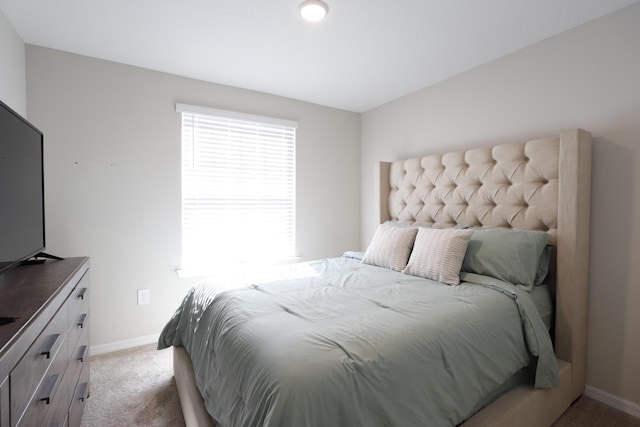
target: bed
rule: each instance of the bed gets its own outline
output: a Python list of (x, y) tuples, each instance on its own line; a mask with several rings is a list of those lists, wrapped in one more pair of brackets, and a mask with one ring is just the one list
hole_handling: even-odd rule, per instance
[[(480, 303), (469, 304), (467, 298), (471, 292), (481, 299), (498, 288), (510, 298), (491, 297), (491, 303), (508, 304), (528, 327), (513, 339), (524, 343), (522, 348), (508, 357), (519, 363), (533, 354), (538, 360), (533, 375), (537, 388), (523, 384), (510, 389), (482, 408), (465, 409), (454, 421), (448, 422), (445, 414), (433, 424), (431, 418), (422, 420), (425, 425), (454, 425), (464, 421), (463, 426), (508, 425), (539, 426), (550, 425), (584, 391), (589, 237), (591, 138), (588, 132), (578, 129), (561, 132), (559, 136), (460, 152), (378, 164), (375, 171), (379, 185), (377, 201), (378, 219), (384, 228), (411, 229), (421, 225), (419, 234), (447, 233), (468, 239), (478, 232), (467, 229), (539, 231), (548, 236), (551, 245), (549, 269), (545, 281), (555, 302), (554, 342), (546, 341), (539, 329), (540, 316), (529, 314), (527, 291), (508, 284), (485, 283), (473, 273), (459, 275), (463, 283), (459, 286), (439, 286), (438, 290), (453, 294), (460, 306), (478, 307)], [(426, 285), (407, 274), (410, 283), (397, 284), (391, 291), (384, 287), (384, 297), (409, 292), (408, 308), (396, 306), (394, 300), (379, 298), (377, 286), (363, 287), (353, 272), (362, 270), (371, 283), (390, 273), (383, 272), (380, 265), (363, 265), (359, 260), (326, 260), (307, 266), (314, 271), (322, 270), (333, 262), (349, 279), (335, 279), (349, 284), (330, 287), (347, 294), (356, 294), (369, 305), (376, 309), (365, 322), (384, 329), (389, 323), (403, 322), (404, 331), (413, 331), (417, 306), (432, 305), (441, 311), (443, 303), (423, 305), (417, 289)], [(214, 425), (205, 405), (197, 384), (193, 366), (204, 364), (197, 356), (192, 359), (180, 344), (189, 338), (178, 338), (165, 328), (160, 340), (160, 347), (174, 345), (174, 372), (186, 423), (190, 426)], [(309, 405), (302, 413), (312, 413), (326, 425), (332, 418), (323, 418), (325, 412), (336, 411), (336, 405), (319, 400), (316, 408), (304, 389), (290, 389), (291, 382), (283, 382), (271, 389), (267, 397), (260, 397), (257, 404), (251, 402), (254, 383), (241, 399), (231, 400), (231, 405), (269, 406), (273, 399), (277, 404), (282, 389), (292, 396), (275, 412), (287, 412), (283, 417), (293, 426), (310, 418), (296, 418), (297, 405)], [(237, 311), (231, 304), (239, 300), (258, 300), (258, 308), (279, 304), (290, 317), (307, 318), (315, 311), (311, 308), (282, 302), (294, 290), (278, 282), (278, 287), (258, 285), (251, 289), (241, 288), (225, 294), (223, 305)], [(402, 350), (407, 344), (394, 344), (382, 357), (365, 357), (368, 364), (396, 364), (395, 371), (384, 380), (394, 385), (386, 398), (392, 401), (399, 396), (414, 396), (418, 388), (410, 376), (412, 371), (401, 373), (403, 364), (415, 369), (414, 353)], [(336, 384), (336, 392), (348, 387), (382, 389), (375, 379), (368, 384), (337, 376), (326, 382), (327, 373), (313, 377), (316, 365), (307, 363), (304, 371), (293, 377), (296, 383), (309, 383), (329, 395), (326, 388)], [(382, 411), (370, 419), (371, 406), (363, 405), (364, 419), (374, 420), (374, 425), (406, 425), (398, 421), (403, 415), (394, 408), (387, 408), (384, 397), (376, 403)], [(366, 364), (356, 363), (363, 355), (328, 334), (326, 340), (331, 350), (328, 355), (342, 352), (352, 371), (362, 370)], [(243, 375), (245, 369), (258, 379), (266, 369), (251, 357), (245, 357), (234, 376), (241, 382), (251, 381)], [(206, 355), (206, 364), (223, 366), (225, 357), (242, 359), (242, 352), (216, 347), (216, 354)], [(213, 393), (223, 402), (225, 392), (240, 389), (225, 378)], [(353, 336), (367, 336), (368, 331), (354, 322), (342, 323), (341, 328), (350, 327)], [(478, 379), (479, 387), (465, 386), (457, 391), (460, 395), (478, 387), (483, 395), (494, 385), (484, 385)], [(246, 425), (270, 424), (254, 414), (239, 424)], [(189, 328), (203, 330), (220, 328), (188, 321)], [(433, 394), (421, 397), (425, 407), (438, 400), (439, 395)], [(262, 323), (252, 335), (257, 336), (272, 333)], [(264, 294), (276, 294), (279, 288), (285, 291), (273, 301), (263, 300)], [(187, 346), (192, 350), (206, 340), (201, 336)], [(394, 381), (395, 375), (408, 385), (408, 393)], [(413, 261), (407, 261), (419, 271), (424, 270), (421, 260)], [(489, 374), (488, 378), (504, 376), (514, 368), (510, 366), (505, 372)], [(443, 357), (444, 371), (456, 372)], [(409, 424), (420, 425), (420, 415), (414, 415)], [(437, 384), (438, 373), (431, 371), (428, 378)], [(324, 353), (311, 357), (303, 352), (309, 361), (324, 357)], [(491, 329), (514, 320), (493, 322)], [(438, 311), (435, 318), (446, 319), (448, 314)], [(234, 320), (224, 331), (233, 329), (239, 324)], [(349, 407), (359, 409), (359, 402), (348, 402)], [(412, 339), (423, 339), (422, 334), (409, 334)], [(274, 346), (266, 345), (263, 353), (272, 351)], [(473, 365), (473, 359), (466, 359), (462, 364)], [(192, 300), (208, 298), (206, 292)], [(486, 306), (485, 310), (495, 311), (503, 309)], [(419, 243), (414, 234), (413, 249)], [(455, 280), (447, 276), (436, 281)], [(498, 339), (488, 347), (501, 345)], [(271, 361), (277, 361), (282, 355), (278, 353)], [(368, 248), (364, 258), (372, 258)], [(352, 420), (347, 414), (339, 420)], [(396, 276), (389, 276), (391, 281), (398, 280)], [(229, 342), (245, 342), (245, 338)], [(282, 316), (272, 318), (278, 323)], [(476, 348), (483, 343), (471, 343)]]

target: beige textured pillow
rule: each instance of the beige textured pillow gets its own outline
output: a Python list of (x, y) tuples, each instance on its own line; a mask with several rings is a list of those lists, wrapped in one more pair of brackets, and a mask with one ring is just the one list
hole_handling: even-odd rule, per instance
[(402, 271), (404, 273), (429, 279), (452, 285), (458, 285), (460, 281), (459, 275), (469, 240), (474, 230), (464, 229), (437, 229), (420, 227), (418, 231), (408, 264)]
[(368, 264), (391, 269), (396, 271), (400, 271), (406, 266), (418, 229), (414, 228), (391, 226), (384, 224), (380, 224), (377, 229), (363, 257), (362, 262)]

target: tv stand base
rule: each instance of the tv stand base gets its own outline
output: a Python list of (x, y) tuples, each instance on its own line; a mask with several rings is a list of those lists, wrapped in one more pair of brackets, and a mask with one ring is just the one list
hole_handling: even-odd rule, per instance
[(54, 255), (49, 254), (44, 252), (40, 252), (33, 257), (36, 258), (43, 258), (55, 260), (63, 260), (65, 259)]
[(29, 265), (42, 264), (46, 262), (46, 259), (59, 260), (64, 260), (64, 258), (59, 257), (44, 252), (40, 252), (31, 258), (21, 262), (20, 265)]

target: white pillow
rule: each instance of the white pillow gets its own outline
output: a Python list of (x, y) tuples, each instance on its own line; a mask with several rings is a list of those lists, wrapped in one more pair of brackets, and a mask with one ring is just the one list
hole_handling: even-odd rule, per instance
[(459, 275), (469, 240), (473, 234), (473, 230), (463, 229), (437, 229), (420, 227), (418, 231), (408, 264), (402, 271), (404, 273), (429, 279), (452, 285), (458, 285), (460, 281)]
[(417, 233), (417, 228), (399, 227), (384, 224), (380, 224), (377, 228), (375, 233), (362, 259), (363, 263), (391, 269), (396, 271), (400, 271), (407, 265), (407, 261)]

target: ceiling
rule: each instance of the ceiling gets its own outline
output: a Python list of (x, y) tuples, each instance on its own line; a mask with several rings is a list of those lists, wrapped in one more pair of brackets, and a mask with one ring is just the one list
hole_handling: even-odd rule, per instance
[(638, 1), (634, 0), (326, 0), (330, 11), (324, 21), (317, 23), (304, 22), (298, 14), (298, 0), (1, 0), (0, 8), (25, 43), (46, 47), (222, 84), (264, 92), (355, 112), (363, 112), (420, 89), (446, 79)]

